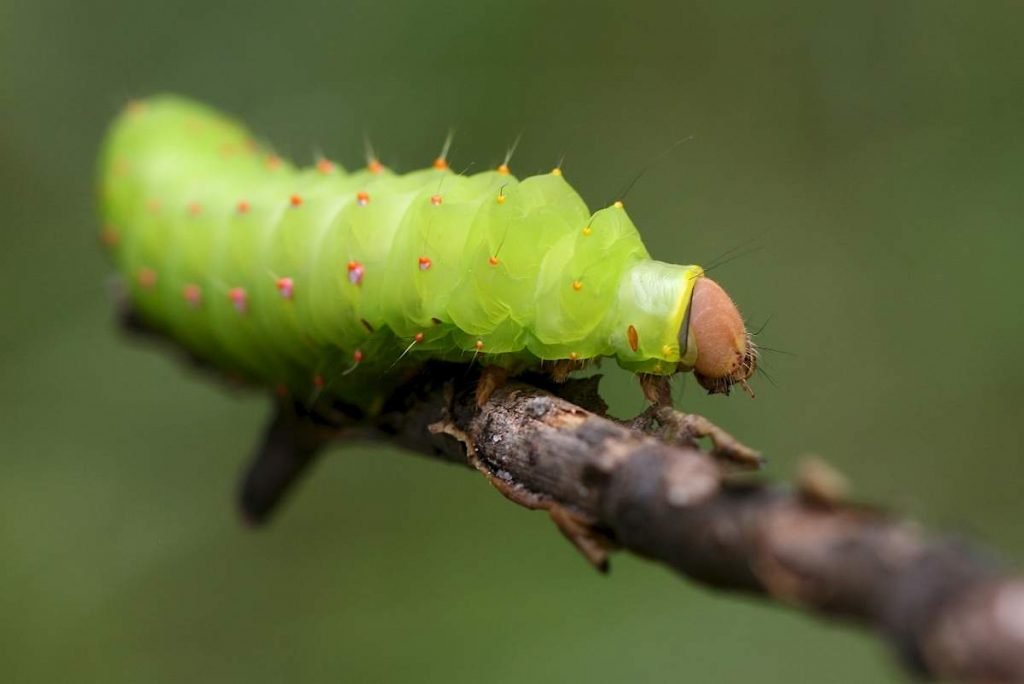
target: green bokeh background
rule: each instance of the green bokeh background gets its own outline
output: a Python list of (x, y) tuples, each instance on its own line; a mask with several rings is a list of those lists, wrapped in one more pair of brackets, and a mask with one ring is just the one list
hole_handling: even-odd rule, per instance
[[(621, 555), (608, 579), (591, 572), (544, 519), (510, 505), (474, 474), (375, 446), (334, 449), (270, 528), (254, 533), (239, 525), (231, 500), (237, 472), (268, 410), (265, 400), (207, 384), (155, 350), (130, 344), (115, 333), (92, 204), (94, 156), (107, 121), (127, 99), (165, 90), (189, 94), (238, 113), (286, 153), (308, 161), (317, 150), (356, 165), (367, 132), (386, 161), (406, 170), (430, 162), (450, 125), (458, 129), (452, 156), (456, 167), (494, 165), (517, 134), (524, 134), (513, 165), (520, 174), (547, 170), (564, 155), (566, 175), (593, 205), (609, 201), (628, 179), (684, 135), (695, 138), (653, 166), (627, 197), (628, 208), (658, 259), (706, 264), (735, 246), (752, 252), (716, 270), (755, 326), (771, 317), (760, 341), (795, 354), (765, 357), (777, 386), (758, 380), (759, 399), (704, 397), (688, 382), (680, 398), (771, 455), (770, 476), (787, 478), (805, 453), (822, 454), (850, 476), (860, 497), (894, 505), (930, 523), (977, 537), (1017, 565), (1024, 561), (1021, 424), (1024, 377), (1022, 133), (1024, 8), (1013, 2), (545, 2), (180, 2), (0, 0), (0, 276), (6, 313), (0, 335), (0, 678), (20, 682), (542, 681), (901, 682), (904, 676), (881, 646), (860, 633), (745, 599), (709, 593), (651, 564)], [(604, 389), (618, 413), (636, 412), (643, 402), (631, 377), (613, 371)]]

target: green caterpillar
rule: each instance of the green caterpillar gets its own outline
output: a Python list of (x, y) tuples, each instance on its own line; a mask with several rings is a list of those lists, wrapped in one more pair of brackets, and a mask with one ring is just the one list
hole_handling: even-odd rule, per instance
[(622, 367), (648, 378), (692, 370), (708, 391), (725, 392), (749, 378), (756, 366), (756, 353), (733, 301), (697, 266), (676, 266), (652, 260), (620, 201), (592, 214), (558, 170), (518, 181), (506, 167), (469, 176), (452, 173), (443, 157), (426, 169), (398, 176), (372, 158), (365, 169), (351, 173), (326, 160), (301, 170), (258, 145), (241, 125), (206, 107), (178, 97), (162, 96), (130, 104), (114, 124), (104, 146), (100, 171), (101, 235), (128, 284), (132, 306), (147, 325), (177, 341), (196, 356), (225, 371), (297, 396), (326, 396), (372, 415), (395, 387), (428, 360), (473, 362), (514, 372), (545, 367), (563, 375), (599, 357), (614, 357)]

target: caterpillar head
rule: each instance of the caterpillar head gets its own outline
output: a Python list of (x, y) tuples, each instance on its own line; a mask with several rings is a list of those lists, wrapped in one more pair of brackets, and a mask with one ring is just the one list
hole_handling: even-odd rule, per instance
[(756, 371), (758, 354), (736, 306), (723, 288), (710, 278), (700, 277), (694, 285), (689, 308), (679, 331), (680, 349), (685, 350), (695, 347), (696, 357), (688, 367), (681, 366), (680, 370), (692, 369), (699, 384), (712, 394), (721, 393), (728, 394), (732, 385), (737, 384), (749, 394), (753, 395), (746, 381)]

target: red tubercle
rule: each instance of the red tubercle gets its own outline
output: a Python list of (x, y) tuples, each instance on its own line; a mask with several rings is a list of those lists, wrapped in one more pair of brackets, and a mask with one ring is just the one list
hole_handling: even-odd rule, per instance
[(292, 194), (289, 199), (290, 206), (293, 208), (299, 208), (303, 203), (303, 198), (298, 194)]
[(120, 235), (114, 224), (105, 224), (99, 236), (102, 244), (106, 247), (111, 248), (117, 246), (120, 241)]
[(478, 339), (475, 343), (474, 346), (477, 352), (481, 351), (483, 349), (484, 345), (483, 341)]
[(500, 262), (497, 256), (493, 255), (488, 258), (488, 261), (489, 265), (493, 267), (498, 265)]
[(364, 191), (359, 191), (356, 195), (356, 201), (359, 206), (365, 206), (369, 204), (370, 200), (370, 196), (368, 192)]
[(281, 296), (287, 300), (293, 299), (294, 285), (293, 279), (289, 277), (279, 277), (276, 281), (276, 287)]
[(249, 201), (243, 199), (238, 202), (236, 206), (237, 213), (241, 214), (245, 214), (249, 213), (251, 209), (251, 205)]
[(360, 349), (356, 349), (353, 353), (352, 358), (353, 358), (353, 362), (357, 364), (362, 362), (364, 357), (363, 353)]
[(157, 275), (156, 271), (148, 267), (141, 267), (137, 273), (137, 281), (139, 286), (145, 289), (150, 289), (154, 287), (157, 281)]
[(384, 168), (383, 164), (379, 160), (375, 158), (371, 158), (367, 164), (367, 170), (372, 174), (378, 174), (382, 172)]
[(192, 216), (197, 216), (201, 214), (203, 210), (203, 207), (201, 203), (197, 201), (193, 201), (188, 204), (187, 211)]
[(440, 194), (436, 194), (430, 197), (430, 203), (434, 206), (440, 206), (444, 200)]
[(434, 160), (433, 165), (434, 169), (443, 171), (449, 169), (449, 165), (447, 161), (444, 157), (439, 157)]
[(497, 172), (501, 175), (510, 175), (510, 168), (507, 163), (503, 163), (497, 167)]
[(265, 162), (267, 169), (273, 171), (279, 169), (282, 164), (281, 158), (276, 155), (267, 155)]
[(237, 312), (243, 314), (247, 313), (248, 307), (248, 296), (246, 290), (241, 287), (234, 287), (229, 290), (228, 297)]
[(337, 170), (337, 166), (333, 162), (325, 158), (318, 160), (316, 167), (318, 172), (323, 175), (329, 175), (333, 173)]
[(322, 374), (315, 374), (313, 377), (313, 383), (317, 390), (322, 390), (325, 386), (325, 380)]
[(414, 339), (414, 344), (422, 343), (424, 339), (424, 334), (421, 332), (419, 332), (415, 334)]
[(424, 271), (431, 269), (432, 264), (431, 260), (425, 256), (420, 256), (418, 259), (418, 264), (419, 270)]
[(348, 261), (347, 269), (348, 273), (348, 279), (350, 283), (357, 286), (361, 285), (364, 277), (364, 267), (359, 261)]
[(182, 289), (182, 298), (190, 308), (195, 309), (200, 308), (202, 301), (202, 291), (200, 285), (193, 283), (186, 283)]

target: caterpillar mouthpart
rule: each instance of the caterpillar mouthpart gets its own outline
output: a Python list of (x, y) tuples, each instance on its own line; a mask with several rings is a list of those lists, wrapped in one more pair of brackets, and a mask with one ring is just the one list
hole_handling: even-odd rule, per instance
[(701, 277), (695, 285), (689, 315), (689, 336), (697, 349), (697, 356), (693, 366), (693, 371), (698, 383), (712, 394), (729, 394), (732, 385), (738, 385), (753, 398), (754, 394), (747, 381), (757, 369), (758, 351), (746, 329), (739, 311), (732, 300), (722, 287), (710, 278)]

